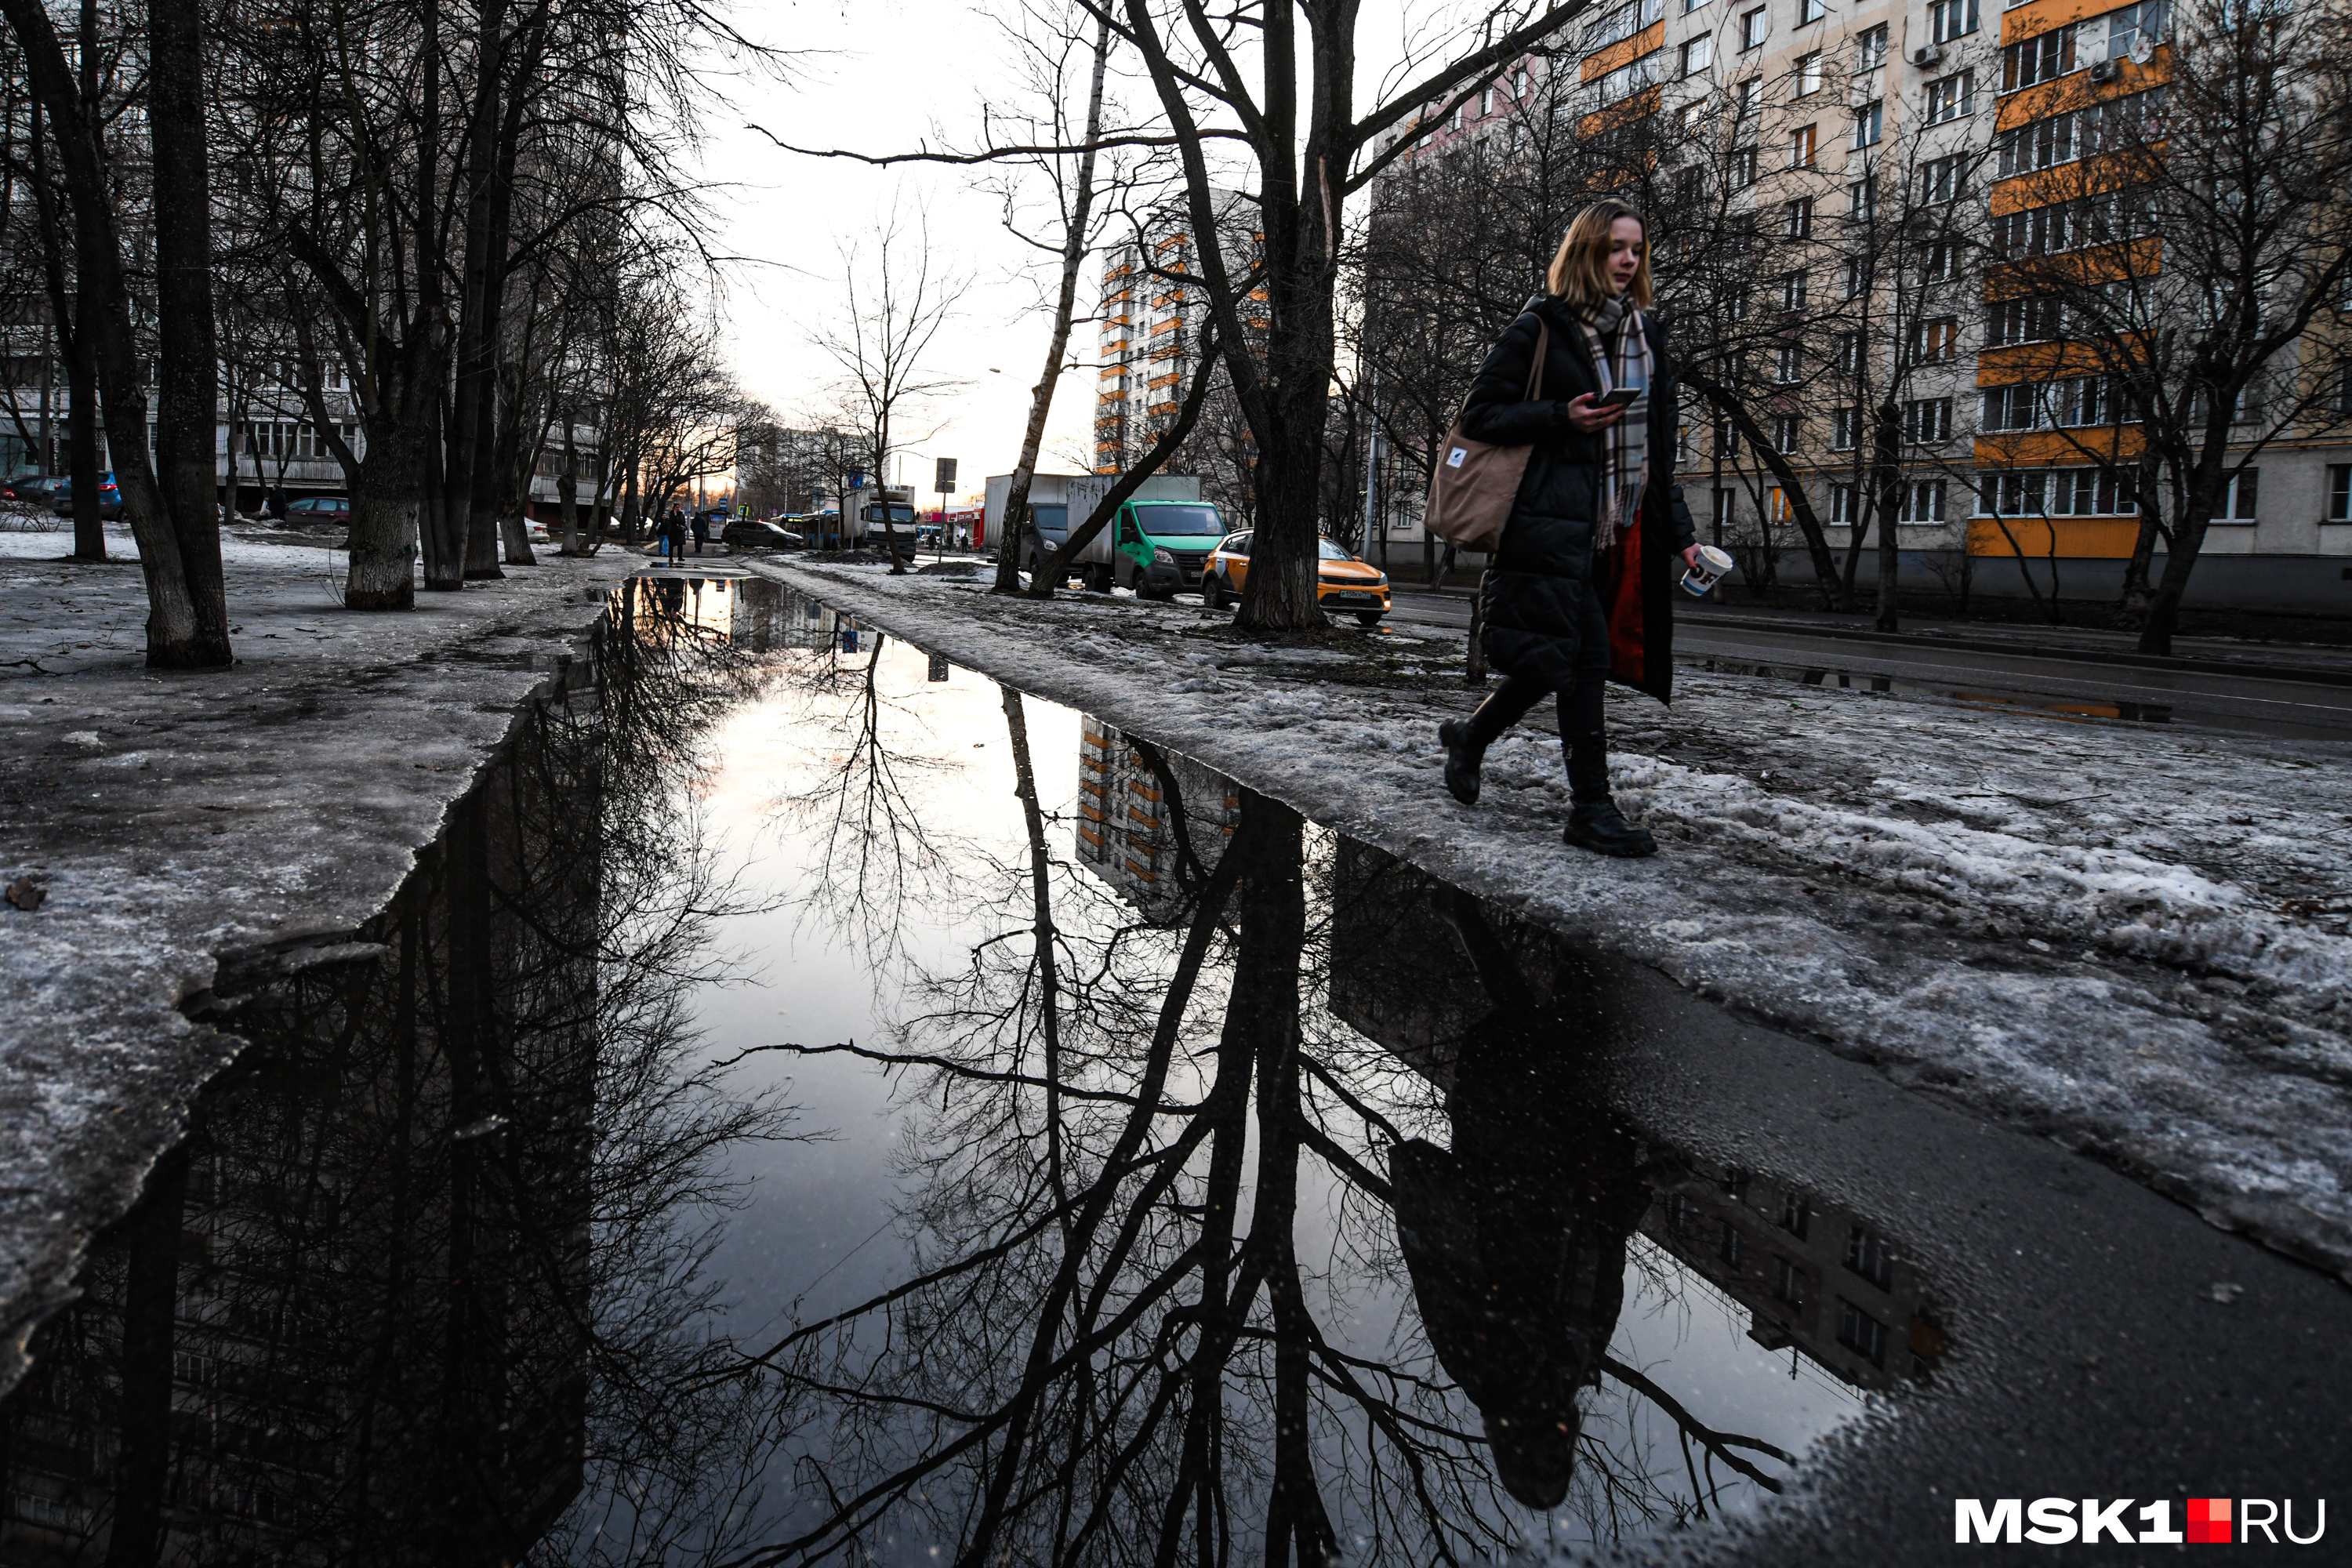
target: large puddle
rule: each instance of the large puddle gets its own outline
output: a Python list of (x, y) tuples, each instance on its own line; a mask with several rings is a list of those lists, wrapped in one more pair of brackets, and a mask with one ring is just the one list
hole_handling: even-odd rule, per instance
[(255, 1044), (203, 1100), (190, 1138), (89, 1261), (80, 1303), (39, 1331), (34, 1373), (0, 1409), (7, 1563), (991, 1563), (1539, 1560), (1646, 1542), (1769, 1509), (1824, 1438), (1867, 1417), (1895, 1423), (1971, 1352), (1911, 1241), (1793, 1179), (1734, 1169), (1612, 1110), (1603, 1069), (1639, 1010), (1607, 964), (1134, 735), (1013, 692), (754, 578), (632, 582), (597, 641), (598, 684), (529, 716), (389, 910), (362, 931), (233, 963), (204, 1007)]

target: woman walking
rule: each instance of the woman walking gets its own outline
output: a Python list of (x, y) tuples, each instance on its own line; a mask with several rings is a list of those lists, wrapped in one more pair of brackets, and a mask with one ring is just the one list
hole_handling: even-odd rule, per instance
[[(1441, 725), (1446, 787), (1465, 805), (1476, 802), (1484, 750), (1548, 694), (1555, 694), (1572, 797), (1566, 841), (1602, 854), (1629, 857), (1654, 852), (1654, 837), (1624, 819), (1611, 797), (1603, 711), (1604, 683), (1612, 678), (1667, 700), (1671, 684), (1671, 596), (1677, 561), (1696, 562), (1696, 531), (1673, 472), (1677, 427), (1674, 366), (1647, 312), (1653, 284), (1644, 223), (1633, 208), (1612, 199), (1586, 208), (1572, 223), (1549, 270), (1548, 286), (1506, 330), (1477, 376), (1461, 414), (1463, 434), (1479, 441), (1533, 447), (1496, 552), (1481, 584), (1485, 651), (1505, 679), (1468, 719)], [(1540, 401), (1526, 400), (1539, 342), (1545, 347)]]

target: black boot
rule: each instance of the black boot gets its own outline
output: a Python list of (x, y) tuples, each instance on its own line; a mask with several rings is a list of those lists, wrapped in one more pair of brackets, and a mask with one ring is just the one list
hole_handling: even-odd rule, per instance
[(1656, 842), (1648, 831), (1625, 820), (1610, 794), (1605, 736), (1594, 734), (1576, 737), (1569, 745), (1568, 768), (1571, 788), (1571, 816), (1563, 834), (1566, 843), (1614, 858), (1637, 858), (1655, 853)]
[(1485, 746), (1472, 742), (1466, 724), (1461, 721), (1447, 721), (1440, 725), (1439, 738), (1446, 752), (1444, 777), (1448, 791), (1465, 805), (1476, 804), (1480, 790), (1480, 771)]

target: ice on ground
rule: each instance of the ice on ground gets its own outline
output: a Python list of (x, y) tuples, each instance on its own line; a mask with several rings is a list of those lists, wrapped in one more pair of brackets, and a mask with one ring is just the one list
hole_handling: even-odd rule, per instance
[(1132, 729), (1527, 916), (1648, 963), (1685, 984), (2021, 1128), (2059, 1138), (2194, 1205), (2210, 1218), (2352, 1277), (2352, 800), (2341, 746), (2096, 724), (1682, 669), (1673, 709), (1612, 689), (1612, 779), (1620, 802), (1660, 836), (1656, 858), (1618, 863), (1567, 848), (1558, 836), (1568, 807), (1559, 745), (1543, 710), (1490, 752), (1481, 805), (1465, 809), (1443, 791), (1435, 726), (1475, 701), (1421, 638), (1362, 638), (1359, 679), (1340, 676), (1351, 656), (1236, 644), (1206, 614), (1181, 606), (996, 599), (982, 588), (789, 563), (761, 569), (961, 664)]
[(111, 528), (109, 563), (69, 563), (69, 532), (0, 533), (0, 716), (11, 744), (0, 758), (0, 885), (28, 878), (47, 889), (37, 911), (0, 905), (0, 1390), (19, 1373), (26, 1334), (65, 1299), (85, 1241), (128, 1207), (152, 1161), (176, 1139), (194, 1090), (233, 1053), (236, 1043), (187, 1020), (179, 1004), (210, 984), (220, 952), (351, 931), (383, 906), (527, 695), (600, 612), (608, 584), (636, 563), (614, 550), (587, 562), (552, 559), (457, 594), (423, 595), (413, 614), (357, 614), (340, 606), (338, 555), (260, 531), (232, 528), (223, 543), (236, 665), (216, 672), (152, 672), (143, 667), (144, 589), (128, 531)]

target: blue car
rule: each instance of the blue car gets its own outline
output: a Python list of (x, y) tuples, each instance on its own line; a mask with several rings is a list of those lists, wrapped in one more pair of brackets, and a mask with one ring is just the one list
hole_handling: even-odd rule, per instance
[[(104, 471), (99, 477), (99, 515), (102, 520), (119, 518), (121, 509), (121, 497), (113, 471)], [(59, 479), (51, 493), (53, 509), (59, 517), (70, 518), (74, 513), (71, 479)]]

